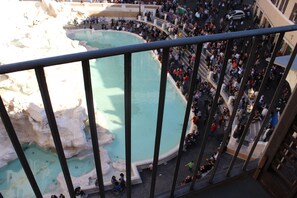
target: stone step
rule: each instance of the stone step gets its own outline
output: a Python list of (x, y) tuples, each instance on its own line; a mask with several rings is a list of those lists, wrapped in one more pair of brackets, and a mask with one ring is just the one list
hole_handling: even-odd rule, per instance
[[(248, 168), (246, 172), (243, 174), (242, 168), (243, 164), (243, 161), (237, 161), (234, 165), (231, 172), (231, 176), (230, 177), (226, 177), (226, 171), (227, 171), (229, 167), (229, 163), (233, 156), (226, 153), (224, 153), (221, 157), (220, 165), (221, 164), (216, 172), (214, 179), (212, 184), (209, 183), (209, 181), (211, 174), (208, 173), (212, 171), (212, 169), (203, 177), (196, 181), (194, 188), (195, 190), (195, 194), (193, 193), (191, 197), (200, 197), (200, 194), (204, 194), (203, 198), (204, 197), (214, 197), (209, 195), (208, 191), (209, 192), (213, 191), (214, 187), (218, 187), (222, 189), (227, 185), (238, 182), (239, 181), (252, 176), (256, 169), (258, 164), (258, 160), (254, 160), (249, 162)], [(178, 197), (187, 197), (182, 195), (188, 194), (189, 190), (190, 184), (185, 184), (187, 185), (182, 185), (177, 187), (175, 190), (175, 195), (178, 195)], [(170, 191), (167, 191), (157, 195), (157, 198), (158, 198), (170, 197)], [(249, 183), (252, 181), (248, 181)]]
[(250, 142), (253, 141), (253, 140), (259, 132), (259, 131), (261, 127), (261, 123), (263, 122), (259, 121), (255, 121), (257, 122), (251, 123), (250, 128), (249, 127), (248, 133), (245, 139), (245, 140)]
[(199, 72), (203, 73), (205, 76), (206, 77), (207, 77), (208, 73), (207, 69), (206, 69), (200, 64)]

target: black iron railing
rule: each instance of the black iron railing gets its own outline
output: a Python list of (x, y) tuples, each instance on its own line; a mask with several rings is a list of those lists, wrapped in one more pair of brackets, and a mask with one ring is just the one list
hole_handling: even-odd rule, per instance
[[(187, 38), (126, 46), (71, 54), (4, 65), (0, 66), (0, 74), (5, 74), (25, 70), (34, 69), (43, 101), (44, 106), (56, 149), (70, 197), (75, 197), (74, 189), (65, 157), (48, 90), (44, 70), (45, 67), (81, 61), (84, 80), (86, 98), (95, 164), (99, 187), (99, 192), (101, 197), (105, 197), (103, 179), (100, 160), (99, 149), (93, 101), (92, 87), (89, 60), (120, 55), (124, 55), (124, 76), (125, 122), (126, 176), (127, 176), (127, 197), (131, 197), (131, 57), (134, 53), (138, 52), (158, 49), (162, 49), (162, 62), (157, 121), (151, 186), (150, 193), (150, 197), (155, 197), (155, 189), (162, 129), (162, 123), (163, 119), (168, 61), (170, 48), (179, 46), (196, 45), (196, 58), (192, 75), (195, 77), (191, 80), (186, 109), (180, 141), (173, 181), (171, 185), (170, 197), (174, 197), (186, 132), (193, 98), (193, 94), (196, 84), (196, 80), (195, 76), (197, 76), (203, 43), (227, 40), (227, 46), (225, 52), (225, 56), (211, 111), (207, 121), (206, 128), (203, 138), (201, 149), (197, 158), (197, 167), (194, 174), (198, 173), (204, 152), (211, 125), (211, 120), (215, 113), (220, 92), (224, 79), (228, 59), (231, 57), (231, 51), (234, 40), (244, 38), (252, 38), (252, 45), (245, 71), (238, 94), (234, 103), (229, 123), (225, 131), (224, 137), (222, 145), (226, 144), (231, 131), (236, 112), (241, 98), (245, 90), (250, 71), (254, 64), (257, 54), (255, 54), (256, 48), (263, 35), (279, 34), (278, 39), (274, 48), (269, 65), (266, 69), (265, 77), (262, 81), (255, 104), (258, 102), (266, 82), (268, 78), (269, 72), (274, 62), (277, 52), (280, 48), (285, 32), (293, 31), (297, 30), (297, 25), (265, 29), (260, 29), (237, 32), (231, 32), (220, 34)], [(36, 197), (42, 197), (42, 195), (22, 149), (2, 100), (0, 97), (0, 112), (3, 123), (20, 161), (31, 185)], [(272, 100), (274, 105), (278, 97), (286, 77), (296, 55), (297, 47), (295, 46), (292, 55)], [(229, 175), (243, 143), (244, 137), (251, 122), (252, 116), (250, 116), (233, 158), (226, 174)], [(246, 169), (254, 150), (268, 120), (268, 116), (266, 116), (259, 132), (254, 142), (253, 148), (245, 162), (243, 169)], [(209, 182), (212, 182), (218, 166), (223, 150), (223, 146), (221, 146), (218, 157), (214, 166)], [(195, 176), (189, 189), (192, 190), (196, 181)], [(268, 115), (274, 107), (271, 105), (268, 111)], [(252, 114), (255, 111), (253, 107)]]

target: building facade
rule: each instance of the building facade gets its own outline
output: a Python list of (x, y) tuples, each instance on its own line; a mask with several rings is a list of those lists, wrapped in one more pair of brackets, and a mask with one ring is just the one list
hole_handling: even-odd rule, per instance
[[(274, 27), (288, 25), (297, 24), (297, 0), (256, 0), (254, 8), (254, 15), (258, 21), (261, 28), (262, 27)], [(296, 44), (297, 40), (297, 33), (295, 32), (285, 33), (284, 41), (281, 50), (282, 54), (289, 54), (291, 51), (293, 46)]]

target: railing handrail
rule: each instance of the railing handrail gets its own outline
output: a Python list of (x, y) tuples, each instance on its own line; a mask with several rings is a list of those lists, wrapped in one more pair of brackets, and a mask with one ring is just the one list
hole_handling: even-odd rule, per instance
[[(189, 191), (194, 190), (194, 186), (197, 178), (208, 139), (211, 129), (212, 120), (215, 114), (221, 89), (223, 83), (228, 60), (231, 56), (234, 39), (248, 38), (252, 38), (252, 46), (249, 52), (247, 63), (238, 94), (234, 102), (234, 107), (220, 147), (217, 153), (210, 182), (212, 182), (224, 148), (228, 140), (240, 101), (246, 87), (250, 72), (255, 63), (257, 55), (256, 49), (262, 40), (262, 35), (274, 34), (279, 33), (278, 38), (271, 56), (271, 60), (266, 68), (265, 74), (260, 86), (259, 91), (254, 103), (258, 104), (261, 94), (265, 88), (271, 68), (282, 43), (284, 34), (288, 32), (297, 30), (297, 25), (291, 25), (280, 27), (251, 30), (185, 38), (147, 43), (75, 53), (44, 58), (16, 63), (0, 65), (0, 74), (3, 74), (25, 70), (34, 69), (48, 122), (69, 194), (71, 197), (75, 197), (75, 192), (71, 177), (65, 156), (55, 116), (51, 102), (45, 75), (44, 67), (58, 65), (75, 62), (81, 62), (84, 81), (87, 108), (94, 159), (98, 181), (100, 197), (104, 198), (104, 184), (101, 163), (97, 131), (91, 77), (91, 73), (89, 60), (92, 59), (108, 57), (119, 55), (124, 55), (124, 79), (125, 123), (125, 151), (126, 159), (127, 197), (131, 197), (131, 103), (131, 59), (132, 53), (159, 49), (163, 49), (161, 62), (162, 62), (160, 78), (160, 83), (156, 130), (152, 175), (150, 193), (150, 197), (154, 197), (159, 159), (160, 146), (164, 113), (165, 98), (166, 94), (167, 72), (170, 52), (169, 48), (173, 47), (189, 45), (196, 45), (195, 59), (192, 74), (192, 76), (196, 76), (199, 70), (203, 47), (203, 43), (220, 41), (224, 40), (228, 41), (225, 49), (223, 65), (221, 74), (210, 112), (207, 119), (200, 150), (196, 160), (196, 166)], [(2, 99), (0, 95), (0, 116), (22, 165), (36, 197), (42, 197), (41, 193), (26, 157), (23, 151)], [(174, 197), (177, 179), (182, 156), (192, 103), (197, 82), (197, 78), (191, 78), (189, 86), (187, 105), (184, 118), (174, 175), (170, 193), (170, 197)], [(281, 93), (282, 88), (297, 52), (297, 46), (295, 45), (290, 60), (273, 96), (271, 103), (275, 104)], [(250, 115), (241, 136), (238, 145), (227, 171), (226, 175), (229, 176), (242, 146), (249, 127), (252, 121), (252, 117)], [(242, 170), (246, 170), (248, 164), (260, 137), (263, 134), (264, 128), (267, 124), (268, 116), (271, 112), (274, 106), (270, 105), (266, 117), (265, 117), (245, 164)], [(256, 109), (254, 106), (250, 114), (253, 115)]]
[(285, 26), (269, 28), (257, 29), (234, 32), (231, 32), (202, 36), (183, 38), (172, 40), (166, 40), (148, 43), (137, 44), (118, 47), (105, 49), (95, 50), (83, 52), (69, 54), (37, 59), (33, 60), (14, 63), (1, 65), (0, 68), (0, 74), (4, 74), (13, 72), (20, 71), (37, 68), (63, 64), (80, 61), (113, 56), (131, 53), (146, 51), (163, 48), (167, 48), (195, 44), (223, 40), (236, 39), (254, 36), (272, 34), (286, 32), (297, 31), (297, 25), (288, 25), (290, 26)]

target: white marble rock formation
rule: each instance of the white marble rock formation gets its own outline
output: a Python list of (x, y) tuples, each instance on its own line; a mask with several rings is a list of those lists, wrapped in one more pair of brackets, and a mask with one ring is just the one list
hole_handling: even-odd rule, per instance
[[(5, 64), (46, 57), (86, 51), (84, 47), (80, 46), (78, 41), (74, 41), (68, 38), (63, 26), (78, 15), (65, 5), (49, 0), (25, 2), (14, 0), (1, 1), (0, 14), (1, 30), (0, 47), (1, 51), (0, 56), (0, 64)], [(79, 62), (70, 64), (45, 68), (45, 72), (49, 91), (56, 120), (67, 159), (68, 158), (78, 154), (81, 150), (90, 149), (90, 143), (86, 139), (84, 129), (87, 118), (81, 66)], [(54, 145), (51, 134), (38, 86), (34, 70), (12, 73), (0, 76), (0, 86), (1, 96), (6, 106), (16, 132), (21, 143), (35, 143), (44, 148), (54, 148)], [(10, 161), (17, 158), (2, 122), (0, 124), (0, 167), (5, 166)], [(112, 135), (98, 125), (99, 143), (110, 143), (113, 139)], [(106, 173), (110, 168), (108, 164), (104, 165)], [(109, 163), (109, 158), (102, 161)]]

